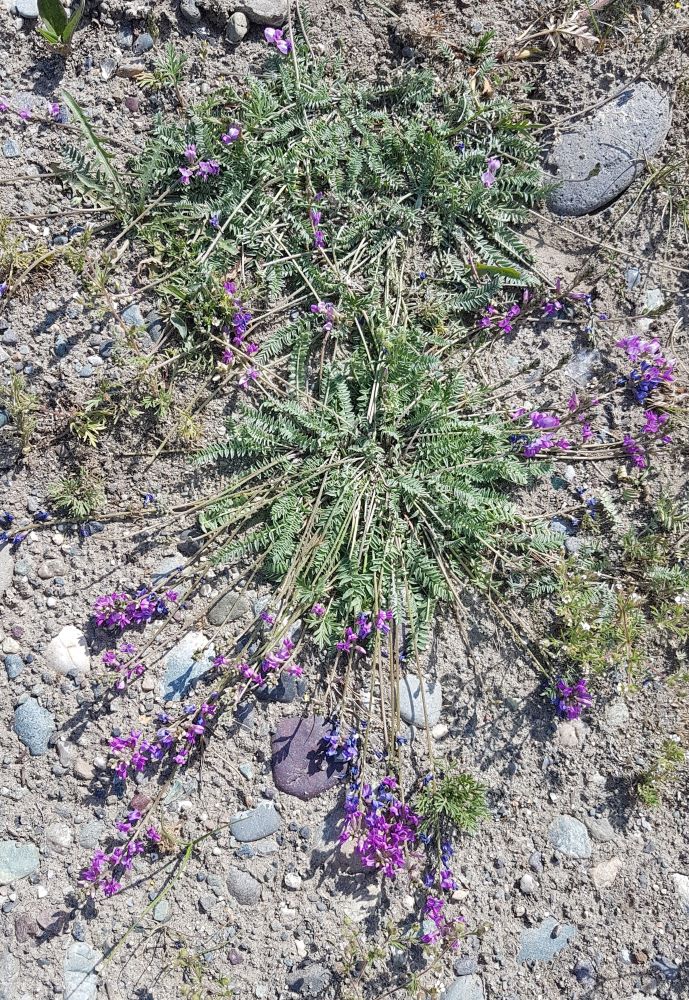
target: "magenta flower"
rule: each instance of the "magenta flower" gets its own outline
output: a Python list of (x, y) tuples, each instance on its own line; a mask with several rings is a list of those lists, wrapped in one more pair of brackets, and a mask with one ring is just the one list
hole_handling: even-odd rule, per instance
[(530, 414), (531, 426), (537, 429), (548, 430), (556, 428), (560, 425), (560, 421), (557, 416), (537, 411), (535, 411)]
[(322, 618), (325, 614), (326, 610), (323, 604), (319, 603), (315, 603), (311, 608), (311, 612), (314, 616), (318, 618)]
[(6, 99), (2, 98), (4, 99), (0, 99), (0, 113), (3, 113), (9, 110), (9, 104)]
[(317, 229), (314, 233), (314, 247), (319, 249), (324, 248), (325, 244), (325, 238), (324, 234), (321, 230)]
[(183, 185), (189, 185), (190, 181), (193, 176), (195, 171), (193, 167), (179, 167), (180, 179), (180, 183)]
[(581, 430), (582, 442), (586, 443), (592, 438), (593, 432), (591, 426), (588, 422), (582, 423)]
[(185, 148), (183, 154), (187, 161), (192, 162), (196, 159), (197, 155), (197, 149), (195, 143), (189, 143)]
[(501, 166), (501, 160), (495, 157), (492, 157), (487, 160), (486, 170), (479, 176), (485, 188), (491, 188), (495, 180), (496, 175)]
[(240, 378), (238, 382), (240, 387), (245, 388), (253, 381), (257, 380), (259, 376), (259, 371), (254, 368), (249, 368)]
[(49, 104), (48, 112), (49, 116), (55, 120), (59, 119), (61, 114), (61, 110), (59, 104), (55, 102)]
[(204, 182), (210, 177), (218, 175), (220, 171), (220, 166), (218, 162), (214, 160), (210, 160), (206, 161), (200, 161), (198, 165), (198, 174)]
[(641, 433), (653, 435), (658, 434), (662, 429), (665, 423), (670, 419), (667, 413), (663, 414), (659, 414), (651, 410), (644, 411), (645, 423), (641, 429)]
[(238, 125), (233, 125), (228, 129), (226, 133), (222, 135), (222, 142), (226, 144), (230, 144), (236, 141), (240, 137), (241, 133), (241, 127)]
[(30, 120), (32, 116), (31, 110), (25, 108), (20, 110), (18, 114), (20, 119), (25, 122)]
[(574, 685), (569, 685), (561, 678), (555, 684), (555, 695), (553, 700), (559, 713), (570, 721), (580, 718), (583, 710), (592, 706), (593, 700), (587, 688), (587, 682), (585, 678), (581, 678)]
[(268, 27), (264, 29), (264, 35), (266, 42), (270, 45), (274, 45), (281, 54), (286, 55), (292, 51), (293, 45), (291, 40), (284, 37), (284, 33), (282, 29)]
[(635, 466), (641, 469), (646, 468), (648, 463), (643, 449), (631, 435), (625, 434), (623, 440), (624, 449), (633, 462)]

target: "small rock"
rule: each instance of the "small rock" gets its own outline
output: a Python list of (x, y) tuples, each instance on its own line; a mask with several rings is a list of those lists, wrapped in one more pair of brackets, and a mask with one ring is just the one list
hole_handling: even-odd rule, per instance
[(579, 960), (576, 963), (573, 969), (573, 973), (578, 983), (591, 985), (595, 979), (595, 971), (593, 967), (590, 963)]
[(2, 149), (3, 155), (7, 158), (18, 158), (21, 154), (21, 150), (18, 142), (13, 139), (6, 139), (2, 144)]
[(116, 37), (116, 41), (118, 46), (123, 49), (129, 49), (132, 47), (134, 39), (132, 26), (127, 24), (122, 26), (118, 31)]
[(616, 833), (609, 820), (605, 817), (597, 817), (585, 816), (583, 821), (589, 833), (594, 840), (600, 843), (610, 842), (616, 840)]
[(245, 777), (248, 781), (253, 780), (254, 774), (253, 766), (249, 763), (244, 762), (239, 764), (239, 770), (243, 777)]
[(133, 44), (133, 53), (138, 56), (139, 56), (152, 49), (154, 45), (154, 41), (152, 37), (149, 33), (141, 33)]
[(420, 682), (416, 674), (409, 673), (400, 682), (399, 686), (400, 708), (400, 715), (407, 724), (422, 727), (427, 726), (432, 729), (439, 721), (442, 704), (442, 692), (440, 682), (424, 680), (424, 689), (427, 718), (425, 715)]
[(229, 869), (227, 879), (227, 887), (230, 894), (240, 905), (247, 906), (253, 906), (259, 902), (261, 891), (261, 883), (248, 872), (232, 865)]
[(153, 917), (156, 922), (161, 923), (165, 923), (170, 918), (171, 910), (171, 905), (169, 900), (165, 897), (157, 903), (153, 909)]
[(73, 766), (73, 772), (75, 777), (80, 780), (86, 781), (90, 781), (93, 779), (95, 772), (93, 767), (86, 761), (78, 757)]
[(96, 850), (105, 832), (105, 824), (102, 820), (92, 819), (82, 824), (78, 830), (78, 842), (80, 847), (89, 850)]
[(665, 296), (660, 289), (648, 289), (644, 295), (643, 308), (644, 314), (653, 316), (658, 315), (663, 311), (666, 304)]
[(478, 972), (478, 962), (476, 956), (468, 956), (470, 957), (459, 958), (454, 961), (453, 966), (453, 971), (455, 976), (460, 977), (472, 975)]
[(570, 856), (584, 859), (591, 857), (591, 845), (588, 833), (583, 823), (571, 816), (559, 816), (548, 826), (548, 839), (553, 846), (562, 853)]
[(519, 883), (520, 891), (525, 895), (529, 895), (533, 893), (537, 887), (536, 881), (533, 876), (527, 873), (522, 876)]
[(586, 728), (581, 719), (571, 721), (565, 720), (560, 720), (557, 725), (557, 741), (560, 746), (567, 748), (578, 749), (583, 746), (585, 740)]
[(287, 976), (286, 981), (289, 988), (303, 996), (310, 997), (320, 997), (324, 995), (331, 981), (332, 975), (327, 967), (318, 963), (314, 963)]
[(60, 559), (49, 559), (44, 562), (38, 567), (37, 574), (41, 580), (50, 580), (57, 576), (64, 576), (66, 572), (65, 564)]
[(69, 825), (65, 823), (55, 823), (46, 827), (45, 834), (48, 841), (54, 846), (60, 849), (65, 850), (71, 846), (73, 838), (72, 831)]
[(678, 898), (679, 897), (680, 903), (685, 912), (689, 913), (689, 876), (681, 873), (673, 873), (672, 878)]
[(622, 858), (618, 857), (613, 857), (612, 859), (599, 863), (592, 868), (590, 874), (595, 887), (600, 890), (610, 888), (614, 883), (623, 866)]
[(452, 983), (443, 995), (443, 1000), (484, 1000), (484, 992), (483, 983), (481, 977), (475, 974), (471, 974), (457, 979), (454, 983)]
[(242, 12), (235, 12), (229, 19), (225, 32), (225, 38), (232, 44), (237, 44), (246, 36), (249, 26), (247, 18)]
[(625, 270), (625, 280), (628, 290), (632, 290), (637, 287), (641, 279), (641, 273), (639, 268), (635, 267), (631, 267)]
[(48, 668), (62, 675), (81, 674), (89, 673), (90, 667), (90, 659), (86, 640), (82, 632), (74, 626), (67, 624), (49, 644), (45, 653), (45, 661)]
[(245, 0), (235, 5), (238, 12), (243, 14), (253, 23), (275, 27), (279, 27), (286, 21), (288, 13), (288, 0)]
[(53, 715), (33, 698), (29, 698), (15, 709), (13, 729), (20, 740), (28, 749), (31, 755), (36, 756), (43, 755), (47, 752), (50, 738), (56, 727)]
[(11, 553), (9, 545), (4, 545), (0, 550), (0, 599), (12, 582), (15, 568), (14, 564), (14, 560)]
[(264, 802), (252, 809), (236, 814), (230, 821), (230, 829), (233, 836), (240, 842), (251, 842), (270, 836), (278, 831), (283, 823), (272, 802)]
[(64, 961), (64, 1000), (96, 1000), (98, 989), (98, 974), (94, 971), (103, 955), (85, 943), (79, 942), (73, 942), (68, 949)]
[(542, 856), (540, 852), (537, 851), (532, 853), (529, 859), (529, 865), (534, 872), (541, 873), (543, 870), (543, 865)]
[(606, 707), (604, 715), (607, 726), (611, 729), (619, 729), (626, 725), (630, 717), (628, 708), (625, 702), (621, 700), (616, 700)]
[(646, 82), (639, 82), (599, 109), (592, 118), (561, 134), (556, 141), (550, 159), (559, 185), (548, 198), (549, 209), (560, 215), (580, 216), (604, 207), (622, 193), (643, 170), (647, 161), (659, 151), (670, 127), (670, 104), (666, 96)]
[(24, 661), (20, 655), (16, 654), (12, 654), (4, 656), (4, 663), (7, 674), (9, 680), (15, 680), (21, 673), (25, 666)]
[(196, 680), (212, 668), (212, 661), (215, 655), (213, 647), (209, 646), (205, 636), (198, 632), (189, 632), (169, 651), (164, 661), (165, 672), (161, 684), (161, 694), (165, 701), (177, 701), (184, 697)]
[(574, 938), (576, 934), (576, 928), (571, 925), (559, 925), (553, 917), (546, 917), (538, 927), (524, 930), (521, 935), (519, 953), (517, 957), (517, 962), (548, 961), (566, 947)]
[(201, 20), (201, 13), (193, 0), (183, 0), (180, 4), (180, 14), (184, 19), (193, 24), (198, 24)]
[(251, 612), (251, 603), (246, 595), (230, 592), (225, 594), (209, 608), (207, 615), (208, 621), (215, 626), (220, 626), (227, 622), (233, 622), (242, 618)]
[(39, 15), (38, 4), (37, 0), (15, 0), (15, 10), (18, 15), (25, 19), (36, 19)]
[(279, 721), (272, 739), (272, 764), (274, 783), (279, 790), (307, 801), (339, 783), (346, 769), (345, 764), (332, 762), (325, 756), (323, 739), (333, 728), (322, 716), (308, 718), (288, 717)]
[(441, 741), (448, 735), (449, 731), (449, 727), (443, 723), (439, 723), (432, 728), (431, 732), (431, 736), (437, 741)]
[(0, 885), (7, 885), (32, 874), (38, 870), (40, 861), (38, 848), (34, 844), (3, 839), (0, 843)]
[(135, 302), (124, 309), (121, 315), (122, 320), (130, 327), (144, 327), (145, 323), (143, 315), (139, 306)]
[(296, 891), (300, 889), (302, 885), (302, 879), (298, 874), (291, 872), (287, 872), (284, 877), (284, 883), (285, 887), (293, 891)]

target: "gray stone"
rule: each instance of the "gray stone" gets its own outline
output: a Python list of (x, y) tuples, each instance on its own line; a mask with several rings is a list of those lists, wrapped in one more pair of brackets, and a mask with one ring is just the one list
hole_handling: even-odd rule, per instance
[(230, 592), (221, 596), (208, 610), (207, 615), (208, 621), (215, 626), (220, 626), (227, 622), (233, 622), (243, 617), (251, 612), (251, 604), (248, 598), (244, 595)]
[(68, 625), (63, 627), (56, 637), (49, 644), (45, 653), (45, 661), (48, 668), (62, 675), (80, 675), (90, 672), (90, 660), (87, 643), (83, 633), (76, 626)]
[(32, 756), (44, 755), (47, 751), (51, 734), (55, 731), (55, 722), (52, 714), (44, 708), (34, 698), (30, 698), (15, 709), (13, 728), (20, 741), (28, 748)]
[(14, 560), (10, 550), (10, 546), (7, 544), (0, 548), (0, 597), (2, 597), (12, 582), (14, 571)]
[(601, 364), (601, 356), (599, 351), (595, 349), (590, 350), (584, 349), (580, 349), (575, 352), (572, 360), (563, 369), (565, 374), (580, 386), (584, 386), (594, 377), (596, 369)]
[(237, 44), (246, 36), (249, 26), (247, 18), (243, 12), (235, 12), (229, 19), (225, 32), (225, 38), (232, 44)]
[(560, 186), (549, 195), (548, 204), (551, 210), (559, 215), (580, 216), (604, 207), (622, 193), (643, 170), (647, 159), (654, 156), (661, 148), (670, 126), (670, 106), (668, 97), (644, 81), (628, 88), (620, 95), (600, 108), (590, 120), (581, 123), (558, 137), (551, 152), (549, 164)]
[(185, 560), (178, 555), (164, 557), (151, 572), (151, 579), (153, 588), (157, 590), (163, 585), (167, 585), (171, 577), (184, 567)]
[(165, 897), (157, 903), (153, 909), (153, 916), (157, 923), (165, 923), (170, 919), (171, 911), (171, 905), (169, 900)]
[(213, 647), (209, 647), (205, 636), (198, 632), (189, 632), (169, 651), (164, 662), (165, 672), (161, 685), (162, 697), (167, 701), (176, 701), (184, 697), (196, 680), (212, 668), (212, 661), (215, 655)]
[(116, 40), (118, 46), (123, 49), (129, 49), (132, 47), (134, 39), (132, 25), (125, 24), (117, 31)]
[(240, 842), (251, 842), (270, 836), (278, 831), (283, 823), (272, 802), (264, 802), (254, 808), (235, 815), (230, 821), (230, 829), (233, 836)]
[(576, 935), (576, 928), (572, 925), (560, 925), (553, 917), (546, 917), (538, 927), (524, 930), (521, 935), (519, 953), (517, 957), (517, 962), (549, 961), (569, 944)]
[(443, 1000), (484, 1000), (484, 992), (482, 978), (474, 973), (457, 979), (446, 991), (443, 996)]
[(102, 958), (102, 954), (86, 943), (74, 941), (68, 949), (64, 961), (64, 1000), (96, 1000), (98, 989), (98, 975), (94, 970)]
[(32, 843), (4, 840), (0, 844), (0, 885), (7, 885), (32, 874), (38, 870), (40, 861), (38, 848)]
[(272, 766), (274, 782), (279, 790), (307, 801), (339, 783), (345, 775), (346, 765), (329, 759), (325, 756), (324, 737), (332, 731), (332, 725), (323, 717), (317, 716), (312, 718), (288, 717), (279, 721), (272, 739)]
[(470, 976), (478, 972), (478, 962), (476, 956), (470, 956), (456, 959), (453, 963), (453, 971), (456, 977)]
[(2, 149), (3, 155), (7, 158), (18, 158), (21, 154), (21, 150), (17, 141), (13, 139), (6, 139), (2, 145)]
[(303, 996), (310, 997), (322, 997), (330, 984), (332, 975), (327, 967), (319, 963), (314, 963), (288, 975), (286, 981), (290, 989)]
[(609, 820), (605, 817), (597, 817), (585, 816), (583, 821), (591, 837), (596, 841), (602, 843), (616, 841), (616, 833)]
[(236, 5), (236, 10), (244, 15), (253, 23), (277, 27), (283, 25), (287, 18), (288, 12), (288, 0), (245, 0)]
[(182, 0), (180, 7), (180, 15), (191, 24), (199, 24), (202, 16), (194, 0)]
[(105, 831), (105, 822), (96, 819), (85, 822), (78, 828), (78, 842), (81, 847), (88, 850), (96, 850)]
[(689, 913), (689, 876), (681, 873), (673, 873), (672, 878), (677, 896), (678, 896), (681, 906), (686, 913)]
[(259, 901), (261, 892), (261, 884), (248, 872), (234, 866), (229, 867), (227, 879), (227, 887), (230, 894), (238, 903), (244, 906), (253, 906)]
[(666, 305), (666, 299), (661, 289), (655, 288), (646, 291), (643, 302), (643, 310), (645, 315), (657, 316), (663, 312)]
[(20, 655), (16, 654), (11, 654), (4, 657), (4, 663), (8, 678), (8, 679), (13, 680), (19, 676), (25, 667), (24, 661)]
[(537, 889), (537, 883), (533, 876), (527, 873), (522, 876), (519, 883), (520, 891), (525, 895), (530, 895)]
[(130, 327), (144, 327), (145, 323), (143, 315), (139, 306), (135, 302), (124, 309), (121, 315), (122, 320)]
[(60, 849), (65, 850), (71, 846), (73, 838), (72, 829), (67, 823), (57, 822), (46, 827), (45, 832), (46, 839), (55, 847)]
[(138, 56), (152, 49), (154, 45), (154, 41), (152, 37), (149, 33), (141, 33), (133, 44), (133, 53)]
[(585, 859), (591, 857), (591, 843), (585, 825), (574, 817), (563, 815), (556, 818), (548, 828), (548, 840), (558, 851), (569, 856)]
[(629, 720), (629, 711), (625, 702), (621, 700), (616, 700), (606, 707), (604, 715), (607, 726), (611, 729), (618, 729), (624, 727)]
[(631, 267), (626, 269), (625, 274), (625, 280), (628, 290), (632, 290), (637, 287), (641, 279), (641, 270), (637, 267)]
[(623, 867), (623, 860), (619, 857), (614, 857), (592, 867), (590, 872), (591, 878), (596, 888), (600, 890), (611, 888)]
[(416, 674), (409, 673), (400, 682), (399, 689), (401, 717), (407, 724), (422, 727), (426, 725), (430, 728), (439, 722), (442, 703), (442, 690), (439, 681), (430, 681), (424, 678), (424, 688), (427, 719), (425, 716), (420, 683)]
[(15, 9), (18, 15), (26, 19), (36, 19), (39, 15), (38, 4), (37, 0), (15, 0)]

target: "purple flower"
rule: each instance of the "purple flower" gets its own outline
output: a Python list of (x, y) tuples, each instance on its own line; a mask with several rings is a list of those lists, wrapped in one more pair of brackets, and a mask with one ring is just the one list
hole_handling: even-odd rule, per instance
[(200, 161), (198, 165), (198, 174), (204, 182), (211, 176), (219, 175), (220, 170), (220, 166), (218, 162), (214, 160), (210, 160), (206, 161)]
[(631, 435), (625, 433), (623, 440), (623, 445), (626, 452), (636, 466), (641, 469), (646, 468), (648, 463), (643, 449)]
[(563, 308), (562, 303), (558, 300), (551, 301), (546, 301), (543, 305), (543, 312), (546, 317), (551, 318), (557, 315)]
[(284, 38), (284, 34), (282, 29), (274, 28), (264, 28), (264, 36), (267, 43), (276, 47), (278, 51), (285, 55), (292, 51), (293, 44), (290, 39)]
[(0, 114), (9, 110), (9, 104), (6, 99), (2, 98), (1, 100), (0, 98)]
[(194, 174), (194, 167), (179, 167), (180, 179), (180, 183), (183, 185), (189, 185), (190, 181)]
[(0, 284), (0, 298), (2, 298), (7, 291), (9, 286), (7, 282), (3, 282), (1, 283)]
[(213, 228), (218, 229), (220, 226), (219, 216), (219, 212), (212, 212), (209, 218), (209, 225)]
[(259, 371), (254, 368), (249, 368), (240, 378), (238, 381), (238, 385), (243, 388), (247, 388), (251, 381), (256, 381), (259, 376)]
[(311, 612), (314, 616), (318, 618), (322, 618), (325, 614), (326, 610), (323, 604), (319, 603), (315, 603), (311, 608)]
[(496, 175), (501, 166), (501, 160), (495, 157), (492, 157), (487, 160), (486, 170), (479, 176), (485, 188), (491, 188), (495, 180)]
[(197, 149), (195, 143), (190, 143), (185, 147), (183, 155), (187, 161), (192, 162), (196, 159), (197, 155)]
[(592, 705), (592, 697), (588, 691), (586, 679), (582, 678), (572, 685), (567, 684), (561, 677), (555, 684), (555, 695), (553, 700), (559, 713), (570, 721), (577, 719), (581, 716), (583, 709), (588, 708)]
[(54, 102), (49, 104), (48, 113), (51, 118), (55, 120), (60, 119), (61, 115), (61, 111), (59, 103)]
[(530, 414), (531, 426), (537, 429), (548, 430), (556, 428), (560, 425), (560, 421), (557, 416), (537, 411), (535, 411)]
[(20, 119), (25, 122), (30, 120), (32, 116), (31, 110), (26, 108), (22, 108), (18, 113)]
[(146, 837), (153, 843), (160, 843), (162, 839), (160, 833), (152, 826), (147, 828), (145, 832)]
[(325, 244), (325, 238), (324, 234), (322, 230), (317, 229), (314, 233), (314, 247), (320, 249), (324, 248)]
[(663, 414), (659, 414), (651, 410), (644, 411), (645, 423), (640, 432), (644, 434), (656, 435), (660, 432), (669, 419), (668, 413)]
[(234, 125), (227, 129), (226, 133), (222, 135), (222, 142), (225, 144), (230, 144), (236, 141), (240, 137), (241, 133), (241, 127), (238, 125)]

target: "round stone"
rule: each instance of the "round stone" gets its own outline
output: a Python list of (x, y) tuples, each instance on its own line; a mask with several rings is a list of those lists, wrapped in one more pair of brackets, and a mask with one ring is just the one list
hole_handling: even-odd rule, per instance
[(288, 716), (278, 723), (272, 741), (272, 764), (274, 783), (279, 790), (304, 800), (312, 799), (340, 782), (347, 766), (343, 763), (338, 763), (326, 757), (324, 739), (332, 730), (332, 725), (320, 716), (305, 718)]
[(90, 659), (86, 640), (82, 632), (74, 626), (67, 624), (49, 644), (46, 650), (45, 657), (47, 667), (62, 675), (79, 674), (86, 674), (90, 669)]
[(19, 739), (28, 748), (31, 756), (39, 756), (47, 753), (50, 737), (55, 730), (55, 722), (51, 713), (40, 705), (34, 698), (30, 698), (18, 707), (14, 714), (14, 730)]
[(550, 825), (548, 829), (548, 840), (558, 851), (569, 856), (584, 859), (591, 857), (591, 843), (587, 830), (583, 823), (573, 817), (563, 815), (556, 818)]
[(230, 43), (235, 44), (241, 42), (246, 35), (249, 27), (248, 20), (244, 13), (236, 12), (230, 17), (226, 27), (225, 36)]
[(248, 872), (235, 866), (231, 866), (228, 872), (227, 881), (227, 887), (230, 894), (240, 905), (247, 906), (255, 905), (259, 901), (261, 892), (261, 884)]
[[(423, 694), (417, 674), (408, 673), (400, 682), (399, 688), (400, 708), (400, 714), (403, 721), (410, 725), (422, 727), (433, 727), (439, 722), (442, 703), (442, 692), (440, 682), (424, 679)], [(426, 710), (424, 713), (424, 700)]]

